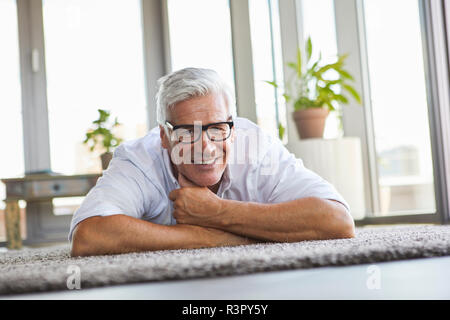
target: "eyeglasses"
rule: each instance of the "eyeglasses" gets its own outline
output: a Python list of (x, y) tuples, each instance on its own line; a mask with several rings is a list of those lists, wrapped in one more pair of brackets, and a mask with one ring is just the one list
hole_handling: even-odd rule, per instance
[(206, 131), (208, 137), (211, 141), (216, 142), (221, 142), (227, 139), (231, 136), (231, 130), (234, 124), (234, 121), (228, 121), (222, 122), (212, 123), (205, 125), (173, 125), (167, 121), (165, 123), (168, 128), (172, 131), (171, 139), (179, 143), (188, 144), (192, 144), (199, 140), (203, 131)]

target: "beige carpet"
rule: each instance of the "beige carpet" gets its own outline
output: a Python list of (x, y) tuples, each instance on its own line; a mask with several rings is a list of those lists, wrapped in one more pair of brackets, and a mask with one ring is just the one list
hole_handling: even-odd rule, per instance
[(68, 244), (52, 247), (17, 250), (0, 253), (0, 294), (6, 294), (58, 290), (68, 290), (68, 285), (75, 285), (78, 277), (81, 288), (85, 288), (139, 282), (223, 276), (269, 271), (320, 267), (325, 266), (338, 266), (450, 255), (450, 226), (406, 226), (363, 228), (358, 228), (354, 239), (307, 241), (292, 243), (268, 243), (242, 246), (187, 250), (173, 250), (78, 258), (70, 258)]

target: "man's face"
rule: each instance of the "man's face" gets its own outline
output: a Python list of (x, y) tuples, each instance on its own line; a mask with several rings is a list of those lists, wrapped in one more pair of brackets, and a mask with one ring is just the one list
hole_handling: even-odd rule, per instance
[[(206, 131), (196, 130), (201, 135), (199, 139), (193, 143), (184, 144), (171, 140), (171, 136), (174, 132), (168, 131), (169, 137), (166, 132), (160, 125), (160, 133), (163, 148), (167, 149), (177, 170), (187, 178), (199, 186), (213, 186), (220, 182), (223, 173), (226, 167), (231, 146), (234, 140), (234, 129), (231, 129), (231, 135), (228, 139), (219, 142), (210, 140)], [(168, 121), (172, 126), (200, 124), (204, 126), (213, 123), (230, 121), (230, 115), (223, 95), (211, 94), (210, 95), (197, 97), (177, 103), (168, 115)], [(181, 161), (174, 161), (174, 156), (178, 156), (184, 159), (181, 164), (177, 164)]]

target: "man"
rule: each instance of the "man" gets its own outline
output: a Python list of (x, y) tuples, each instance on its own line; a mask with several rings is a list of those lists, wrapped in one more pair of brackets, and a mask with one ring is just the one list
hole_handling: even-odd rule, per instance
[(329, 183), (303, 166), (301, 161), (288, 152), (281, 142), (264, 133), (251, 121), (236, 117), (233, 97), (229, 89), (216, 72), (206, 69), (186, 68), (160, 78), (157, 99), (157, 115), (159, 126), (150, 131), (145, 137), (124, 143), (116, 149), (111, 163), (74, 215), (69, 234), (73, 256), (96, 255), (155, 250), (240, 245), (266, 241), (277, 242), (292, 242), (315, 239), (349, 238), (354, 236), (354, 223), (349, 213), (348, 204)]

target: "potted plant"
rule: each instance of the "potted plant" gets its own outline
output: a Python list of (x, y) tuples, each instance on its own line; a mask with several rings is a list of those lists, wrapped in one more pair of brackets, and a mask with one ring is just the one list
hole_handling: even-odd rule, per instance
[(87, 131), (85, 140), (83, 142), (84, 144), (88, 144), (91, 152), (97, 147), (103, 151), (101, 155), (102, 169), (106, 170), (113, 155), (113, 151), (123, 140), (112, 133), (112, 129), (120, 125), (116, 116), (114, 123), (111, 123), (109, 119), (110, 117), (110, 111), (98, 109), (99, 114), (99, 118), (91, 123), (94, 126)]
[[(358, 103), (361, 103), (361, 99), (358, 93), (348, 82), (355, 80), (343, 67), (347, 55), (338, 55), (336, 62), (328, 64), (323, 63), (321, 53), (317, 60), (311, 60), (313, 51), (311, 38), (308, 37), (305, 47), (305, 55), (298, 47), (297, 54), (297, 61), (287, 63), (287, 66), (293, 69), (293, 73), (287, 82), (287, 86), (283, 95), (287, 103), (292, 103), (294, 108), (293, 117), (296, 124), (299, 135), (301, 139), (310, 138), (322, 138), (326, 119), (330, 111), (336, 112), (338, 107), (338, 103), (348, 103), (349, 101), (347, 97), (342, 94), (347, 91)], [(274, 81), (265, 81), (277, 88), (278, 84)]]

